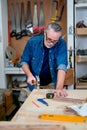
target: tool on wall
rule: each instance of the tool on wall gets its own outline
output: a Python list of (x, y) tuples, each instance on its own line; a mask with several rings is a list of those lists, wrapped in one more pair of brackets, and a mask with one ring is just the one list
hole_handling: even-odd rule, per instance
[(21, 21), (20, 19), (21, 25), (21, 36), (26, 36), (28, 34), (26, 34), (25, 21), (25, 16), (24, 3), (22, 1), (21, 6)]
[(39, 26), (43, 26), (45, 24), (44, 19), (44, 6), (42, 0), (40, 3), (40, 7), (39, 20)]
[(12, 37), (16, 36), (16, 30), (15, 19), (14, 8), (14, 4), (12, 2), (10, 8), (11, 6), (11, 13), (10, 11), (11, 15), (10, 13), (11, 23), (11, 31), (10, 36)]
[(38, 14), (37, 16), (38, 12), (38, 7), (36, 1), (34, 4), (34, 8), (33, 21), (33, 27), (38, 26)]
[[(53, 14), (53, 17), (51, 17), (51, 20), (52, 22), (56, 22), (57, 21), (57, 15), (58, 15), (58, 0), (54, 0), (52, 1), (52, 11), (54, 10), (54, 14), (51, 12)], [(55, 8), (54, 8), (55, 5)], [(54, 3), (56, 3), (54, 4)], [(56, 4), (56, 5), (55, 4)]]
[(40, 7), (39, 20), (39, 34), (43, 34), (44, 32), (45, 26), (44, 28), (45, 23), (44, 19), (45, 21), (44, 14), (44, 6), (42, 0), (40, 3)]
[[(34, 3), (34, 11), (33, 24), (33, 36), (36, 35), (40, 35), (44, 33), (44, 27), (45, 29), (44, 24), (44, 7), (43, 2), (40, 2), (40, 9), (39, 18), (38, 20), (37, 9), (37, 3)], [(36, 18), (36, 22), (35, 20)]]
[(19, 8), (19, 3), (16, 3), (16, 40), (20, 39), (22, 36), (21, 35), (21, 31), (20, 20), (20, 16), (19, 11), (20, 13)]
[(59, 7), (57, 19), (57, 21), (61, 21), (64, 9), (64, 8), (66, 1), (67, 0), (62, 0), (62, 2)]
[[(66, 0), (62, 0), (61, 4), (59, 0), (52, 0), (52, 11), (51, 13), (53, 14), (52, 12), (54, 12), (54, 14), (53, 17), (51, 17), (51, 21), (54, 22), (59, 22), (61, 20), (64, 8)], [(55, 6), (55, 4), (56, 4), (56, 5)]]
[(38, 6), (37, 8), (37, 3), (35, 1), (34, 5), (34, 9), (33, 20), (33, 35), (35, 35), (38, 31), (38, 17), (37, 12)]
[(33, 30), (33, 26), (31, 12), (31, 2), (29, 1), (27, 1), (27, 5), (26, 18), (26, 24), (25, 22), (26, 27), (26, 31), (28, 36), (32, 36)]

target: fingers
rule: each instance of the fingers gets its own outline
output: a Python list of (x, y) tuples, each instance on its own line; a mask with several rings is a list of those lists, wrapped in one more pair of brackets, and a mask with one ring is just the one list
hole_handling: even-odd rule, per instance
[(68, 96), (67, 92), (64, 90), (60, 90), (56, 89), (58, 90), (54, 90), (55, 95), (58, 97), (64, 97)]
[(33, 77), (29, 77), (27, 80), (27, 82), (31, 85), (36, 85), (37, 82), (35, 78)]

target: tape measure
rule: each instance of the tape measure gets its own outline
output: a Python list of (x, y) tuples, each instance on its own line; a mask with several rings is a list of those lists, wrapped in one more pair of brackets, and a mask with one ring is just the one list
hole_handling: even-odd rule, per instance
[(47, 93), (46, 96), (46, 98), (51, 99), (55, 98), (54, 97), (54, 93)]

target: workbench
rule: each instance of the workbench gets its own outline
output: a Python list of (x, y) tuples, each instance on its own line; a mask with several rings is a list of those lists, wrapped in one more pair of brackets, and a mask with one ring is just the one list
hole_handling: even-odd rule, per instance
[[(13, 128), (11, 129), (16, 130), (15, 127), (16, 129), (15, 125), (16, 125), (18, 129), (19, 126), (19, 130), (27, 130), (27, 129), (32, 127), (33, 130), (37, 130), (39, 127), (39, 130), (57, 130), (87, 130), (87, 122), (80, 123), (72, 122), (61, 121), (49, 120), (44, 120), (39, 118), (40, 115), (43, 114), (62, 114), (73, 115), (73, 113), (65, 111), (66, 106), (75, 105), (76, 105), (79, 103), (70, 101), (71, 102), (64, 101), (60, 101), (52, 99), (47, 99), (46, 97), (46, 93), (54, 91), (51, 89), (52, 90), (44, 89), (39, 89), (41, 90), (34, 89), (26, 100), (15, 115), (12, 119), (9, 125), (5, 124), (8, 126), (11, 125), (10, 126), (9, 128)], [(67, 90), (68, 96), (67, 98), (78, 99), (86, 99), (87, 97), (87, 90)], [(49, 105), (47, 106), (36, 100), (39, 98), (44, 98), (44, 99)], [(30, 128), (29, 130), (31, 130)]]

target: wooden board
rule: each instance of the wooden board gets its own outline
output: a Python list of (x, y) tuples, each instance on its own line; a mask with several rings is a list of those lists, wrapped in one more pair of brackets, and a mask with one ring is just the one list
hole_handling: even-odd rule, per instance
[[(72, 103), (64, 101), (60, 102), (50, 99), (43, 99), (46, 100), (48, 102), (49, 106), (47, 106), (37, 101), (37, 98), (45, 98), (47, 92), (51, 92), (54, 90), (42, 89), (40, 90), (35, 90), (32, 92), (31, 93), (24, 103), (13, 118), (10, 122), (0, 122), (0, 130), (17, 130), (15, 129), (24, 130), (74, 130), (87, 130), (87, 123), (83, 122), (85, 123), (66, 122), (61, 121), (47, 120), (43, 120), (39, 118), (40, 115), (44, 113), (49, 114), (63, 114), (70, 115), (73, 113), (69, 112), (65, 113), (64, 109), (65, 109), (66, 106), (78, 104), (79, 103)], [(73, 98), (73, 99), (77, 98), (78, 99), (86, 99), (87, 95), (87, 90), (67, 90), (68, 96), (68, 98)], [(40, 106), (38, 107), (31, 102), (33, 101)]]
[(41, 124), (37, 125), (30, 125), (27, 123), (21, 123), (23, 124), (19, 123), (5, 122), (0, 122), (0, 130), (15, 130), (19, 129), (20, 130), (74, 130), (72, 129), (77, 130), (87, 130), (87, 125), (83, 123), (79, 124), (81, 125), (77, 124), (76, 125), (74, 124), (70, 124), (70, 123), (66, 125), (65, 123), (60, 125), (58, 124), (52, 125), (54, 124), (46, 125), (47, 124), (39, 125)]

